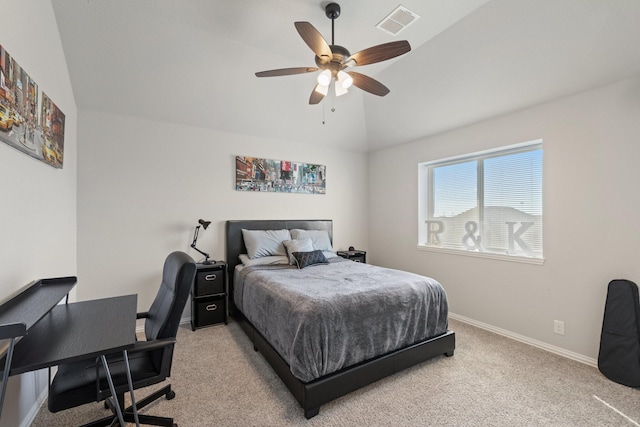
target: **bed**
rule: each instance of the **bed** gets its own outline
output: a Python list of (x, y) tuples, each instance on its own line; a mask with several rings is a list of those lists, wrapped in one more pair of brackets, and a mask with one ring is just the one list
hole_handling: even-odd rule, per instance
[[(323, 233), (332, 242), (332, 220), (241, 220), (226, 222), (226, 257), (229, 275), (229, 311), (250, 339), (256, 351), (260, 351), (302, 407), (306, 418), (310, 418), (318, 414), (321, 405), (399, 371), (431, 358), (443, 355), (452, 357), (455, 347), (455, 333), (447, 329), (447, 307), (446, 294), (435, 280), (404, 272), (359, 264), (338, 257), (330, 259), (328, 251), (322, 264), (299, 269), (294, 265), (252, 265), (245, 254), (255, 250), (254, 234), (272, 230), (275, 234), (287, 229), (294, 233), (315, 230), (309, 233)], [(328, 323), (348, 324), (350, 328), (357, 328), (353, 315), (349, 316), (347, 312), (360, 297), (370, 292), (343, 292), (336, 300), (345, 305), (344, 314), (333, 304), (329, 315), (320, 311), (293, 310), (281, 319), (285, 306), (315, 306), (314, 310), (323, 310), (314, 298), (311, 303), (299, 304), (300, 292), (318, 293), (323, 286), (330, 289), (331, 297), (349, 284), (348, 288), (359, 286), (369, 287), (367, 283), (372, 276), (388, 277), (391, 283), (397, 275), (414, 282), (419, 279), (428, 281), (429, 290), (427, 299), (433, 308), (410, 303), (420, 309), (393, 309), (376, 307), (377, 315), (388, 315), (389, 319), (379, 322), (386, 326), (376, 333), (377, 338), (363, 336), (360, 343), (342, 342), (342, 337), (327, 339), (324, 333)], [(419, 328), (408, 322), (397, 328), (393, 319), (400, 317), (404, 322), (410, 316), (426, 326)], [(408, 295), (385, 297), (394, 304), (407, 304)], [(316, 350), (324, 344), (327, 348), (313, 354), (299, 354), (295, 348)], [(280, 295), (293, 294), (295, 303), (280, 300)], [(333, 284), (317, 279), (325, 270)], [(288, 280), (305, 282), (306, 286), (296, 286)], [(410, 293), (414, 293), (423, 286), (412, 285)], [(398, 337), (393, 337), (393, 329), (402, 329)], [(282, 338), (289, 328), (294, 335)], [(307, 323), (296, 323), (299, 318), (307, 319)], [(295, 261), (290, 253), (285, 253), (288, 260)], [(379, 304), (368, 297), (367, 304)], [(265, 296), (269, 299), (267, 303), (258, 302)], [(311, 252), (296, 252), (296, 256), (309, 254)], [(323, 296), (318, 300), (327, 300), (332, 298)], [(323, 324), (323, 319), (335, 319)], [(243, 266), (241, 254), (247, 263)], [(337, 334), (341, 336), (360, 334)]]

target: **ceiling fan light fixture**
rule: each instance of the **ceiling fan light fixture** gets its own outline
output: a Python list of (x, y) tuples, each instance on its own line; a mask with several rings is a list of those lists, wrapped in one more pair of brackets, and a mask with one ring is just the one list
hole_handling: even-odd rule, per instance
[(317, 78), (317, 81), (319, 85), (324, 87), (328, 87), (331, 82), (332, 77), (331, 72), (330, 70), (326, 69), (319, 74)]
[[(304, 21), (298, 21), (293, 24), (301, 38), (314, 53), (317, 67), (301, 67), (285, 68), (256, 72), (256, 77), (268, 77), (292, 75), (320, 71), (317, 76), (317, 82), (309, 97), (309, 105), (315, 105), (322, 101), (329, 90), (332, 83), (335, 87), (334, 89), (337, 96), (347, 93), (347, 89), (352, 86), (377, 96), (384, 96), (389, 93), (389, 89), (381, 83), (372, 78), (354, 71), (343, 72), (345, 68), (373, 64), (394, 58), (407, 53), (412, 49), (407, 40), (389, 42), (369, 47), (352, 54), (345, 47), (335, 44), (334, 37), (334, 21), (340, 14), (340, 6), (336, 3), (330, 3), (325, 6), (326, 16), (331, 19), (331, 44), (328, 44), (322, 35), (311, 23)], [(418, 16), (402, 8), (393, 17), (399, 24), (406, 26)]]
[(345, 90), (352, 86), (353, 82), (353, 78), (347, 73), (341, 70), (337, 74), (337, 79), (338, 85), (337, 83), (336, 87), (339, 86)]

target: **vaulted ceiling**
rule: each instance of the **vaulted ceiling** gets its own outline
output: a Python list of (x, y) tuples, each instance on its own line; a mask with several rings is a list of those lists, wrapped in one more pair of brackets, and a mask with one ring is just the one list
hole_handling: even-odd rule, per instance
[(421, 17), (395, 37), (382, 31), (375, 25), (400, 4), (395, 0), (338, 0), (343, 11), (335, 23), (335, 43), (355, 52), (371, 46), (397, 40), (408, 40), (413, 48), (408, 54), (382, 63), (357, 67), (357, 71), (378, 79), (392, 91), (383, 98), (353, 88), (343, 97), (328, 96), (318, 105), (307, 104), (317, 73), (257, 79), (254, 72), (279, 68), (315, 66), (314, 55), (294, 28), (295, 21), (309, 21), (331, 44), (331, 22), (324, 13), (325, 0), (52, 0), (78, 108), (270, 138), (361, 151), (375, 150), (407, 142), (640, 74), (640, 0), (405, 0), (401, 4)]

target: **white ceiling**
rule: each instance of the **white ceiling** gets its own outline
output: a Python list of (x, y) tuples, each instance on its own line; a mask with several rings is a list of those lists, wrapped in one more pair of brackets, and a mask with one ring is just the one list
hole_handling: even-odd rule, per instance
[[(294, 21), (309, 21), (331, 42), (331, 22), (324, 14), (325, 0), (52, 0), (78, 107), (88, 109), (269, 138), (364, 151), (388, 147), (640, 74), (640, 0), (402, 0), (342, 0), (342, 14), (335, 22), (335, 42), (354, 52), (385, 42), (407, 39), (413, 51), (390, 61), (356, 68), (360, 72), (376, 78), (392, 90), (386, 97), (378, 97), (354, 88), (340, 98), (329, 96), (317, 106), (307, 104), (317, 73), (271, 78), (256, 78), (254, 72), (279, 68), (315, 66), (314, 55), (295, 30)], [(375, 25), (400, 3), (422, 17), (395, 38), (377, 29)]]

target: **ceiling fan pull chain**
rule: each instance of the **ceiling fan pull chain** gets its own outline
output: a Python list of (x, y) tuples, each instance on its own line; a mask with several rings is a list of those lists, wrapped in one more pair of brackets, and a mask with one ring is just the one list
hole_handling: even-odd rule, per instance
[(335, 112), (335, 99), (336, 101), (335, 91), (331, 91), (332, 93), (331, 97), (331, 101), (332, 105), (331, 110), (332, 113)]
[(323, 103), (322, 108), (322, 123), (324, 126), (325, 122), (325, 103)]

